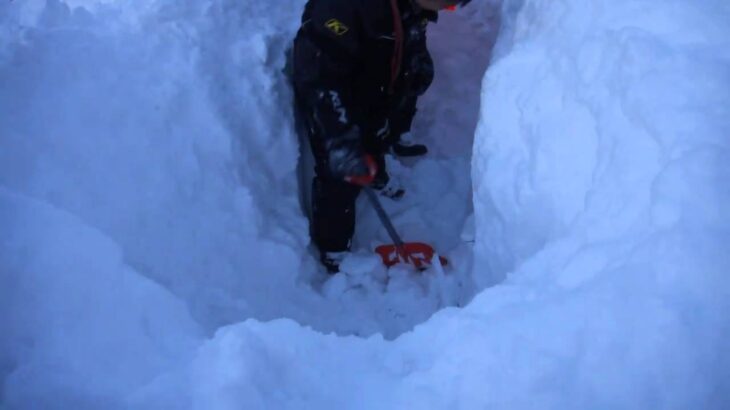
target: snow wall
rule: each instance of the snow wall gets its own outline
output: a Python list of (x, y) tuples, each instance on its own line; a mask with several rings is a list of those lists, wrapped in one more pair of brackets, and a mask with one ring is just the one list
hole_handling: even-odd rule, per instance
[(308, 240), (306, 221), (299, 210), (295, 172), (299, 150), (291, 128), (288, 91), (280, 79), (284, 48), (296, 29), (303, 1), (280, 2), (274, 14), (265, 2), (193, 1), (71, 2), (51, 1), (4, 2), (0, 6), (0, 214), (2, 230), (11, 234), (0, 245), (2, 337), (0, 341), (0, 399), (11, 408), (97, 408), (123, 405), (132, 391), (187, 361), (202, 340), (220, 326), (253, 317), (263, 320), (311, 315), (318, 309), (303, 309), (297, 282), (299, 271), (316, 262), (303, 256)]
[(238, 317), (295, 318), (302, 324), (316, 322), (317, 302), (302, 297), (296, 279), (311, 261), (295, 192), (296, 143), (288, 122), (288, 95), (275, 71), (283, 65), (282, 48), (294, 32), (303, 2), (278, 0), (275, 13), (269, 3), (221, 1), (125, 3), (51, 0), (0, 4), (0, 400), (5, 408), (725, 408), (728, 398), (728, 89), (730, 88), (726, 1), (504, 1), (504, 30), (483, 85), (482, 115), (474, 144), (473, 173), (476, 238), (474, 278), (480, 287), (503, 283), (480, 293), (465, 309), (446, 309), (395, 341), (325, 335), (286, 319), (215, 328)]

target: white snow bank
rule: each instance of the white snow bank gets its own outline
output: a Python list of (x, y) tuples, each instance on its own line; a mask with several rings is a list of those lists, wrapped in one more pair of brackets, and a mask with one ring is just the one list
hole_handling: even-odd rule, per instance
[(0, 324), (2, 331), (0, 342), (0, 379), (4, 383), (1, 397), (8, 408), (96, 408), (120, 405), (120, 397), (146, 385), (163, 373), (170, 371), (189, 359), (202, 339), (202, 333), (190, 317), (184, 305), (163, 288), (141, 276), (126, 264), (119, 246), (106, 236), (68, 213), (0, 189), (0, 221), (4, 231), (14, 233), (0, 242), (0, 284)]
[(727, 111), (727, 28), (721, 17), (728, 11), (723, 2), (697, 2), (688, 6), (678, 0), (660, 6), (648, 1), (602, 2), (581, 5), (565, 2), (555, 5), (536, 1), (526, 2), (515, 23), (508, 21), (499, 49), (508, 54), (494, 63), (485, 81), (480, 138), (476, 143), (473, 176), (479, 209), (493, 207), (497, 211), (477, 213), (481, 230), (480, 253), (496, 270), (507, 273), (540, 250), (573, 240), (577, 247), (619, 241), (628, 251), (655, 235), (697, 231), (717, 244), (715, 233), (727, 232), (728, 222), (720, 210), (729, 193), (720, 182), (728, 176), (724, 161), (730, 124), (724, 118)]
[[(730, 202), (729, 158), (730, 54), (728, 47), (730, 10), (725, 2), (575, 1), (526, 1), (500, 41), (500, 52), (485, 80), (481, 122), (473, 162), (478, 255), (485, 284), (508, 274), (508, 284), (553, 302), (541, 308), (546, 324), (529, 332), (560, 334), (565, 343), (575, 343), (571, 360), (580, 378), (572, 379), (580, 401), (641, 406), (641, 399), (657, 407), (718, 406), (728, 379), (728, 320), (720, 313), (728, 307), (730, 258), (724, 249), (730, 236), (730, 219), (722, 209)], [(594, 381), (580, 379), (591, 369), (597, 373)], [(513, 11), (514, 1), (504, 8)]]
[[(0, 288), (2, 292), (2, 351), (0, 355), (0, 401), (14, 407), (104, 407), (121, 405), (131, 393), (185, 360), (204, 332), (253, 315), (262, 319), (296, 315), (302, 309), (293, 293), (300, 294), (296, 280), (307, 241), (306, 225), (299, 212), (294, 178), (282, 176), (295, 173), (297, 151), (294, 137), (280, 116), (290, 117), (287, 105), (272, 99), (274, 70), (263, 65), (282, 66), (283, 56), (270, 56), (266, 45), (292, 36), (301, 2), (292, 2), (288, 12), (275, 14), (291, 28), (282, 33), (283, 25), (268, 25), (276, 19), (246, 18), (265, 11), (263, 6), (238, 6), (240, 31), (218, 24), (217, 17), (229, 13), (218, 2), (201, 5), (145, 1), (123, 4), (85, 1), (90, 8), (70, 8), (59, 0), (0, 3), (0, 182), (4, 239), (0, 246)], [(222, 63), (235, 59), (234, 69), (247, 65), (257, 72), (240, 80), (246, 100), (225, 99), (236, 74)], [(237, 38), (219, 49), (214, 41), (228, 32)], [(233, 110), (247, 114), (239, 124), (227, 120)], [(272, 293), (293, 303), (272, 303)], [(248, 161), (247, 156), (266, 157), (269, 161)], [(278, 191), (276, 206), (269, 202)]]
[[(132, 24), (126, 18), (138, 5), (96, 5), (93, 13), (81, 8), (72, 9), (57, 1), (49, 1), (32, 16), (33, 4), (2, 3), (3, 26), (12, 34), (2, 52), (0, 107), (2, 141), (0, 183), (8, 189), (64, 209), (107, 234), (123, 248), (127, 262), (144, 275), (158, 281), (189, 303), (196, 318), (209, 329), (251, 315), (265, 319), (286, 316), (287, 305), (271, 304), (268, 294), (294, 292), (303, 250), (308, 242), (306, 223), (298, 208), (295, 172), (298, 151), (287, 118), (291, 117), (286, 95), (276, 99), (275, 67), (283, 66), (283, 45), (295, 29), (301, 1), (291, 1), (290, 10), (267, 19), (255, 16), (265, 12), (263, 5), (224, 7), (226, 2), (186, 3), (140, 7)], [(279, 41), (279, 55), (269, 55), (268, 43)]]

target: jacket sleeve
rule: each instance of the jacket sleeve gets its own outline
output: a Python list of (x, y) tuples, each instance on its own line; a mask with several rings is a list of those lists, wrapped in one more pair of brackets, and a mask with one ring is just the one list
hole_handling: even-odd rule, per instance
[(300, 35), (297, 41), (295, 53), (295, 76), (304, 89), (308, 90), (308, 103), (313, 111), (313, 116), (322, 136), (326, 140), (349, 134), (358, 121), (354, 118), (352, 85), (355, 75), (361, 64), (361, 20), (357, 0), (311, 0), (307, 5)]

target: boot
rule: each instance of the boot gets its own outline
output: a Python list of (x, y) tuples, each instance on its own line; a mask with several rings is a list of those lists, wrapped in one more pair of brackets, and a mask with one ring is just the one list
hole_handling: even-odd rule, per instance
[(339, 266), (344, 259), (350, 252), (345, 251), (343, 252), (321, 252), (321, 261), (327, 270), (328, 274), (335, 274), (340, 272)]
[(404, 157), (408, 157), (421, 156), (427, 154), (428, 150), (426, 146), (422, 144), (417, 144), (413, 142), (412, 137), (410, 133), (407, 133), (400, 136), (398, 140), (392, 144), (391, 148), (391, 152), (396, 156)]

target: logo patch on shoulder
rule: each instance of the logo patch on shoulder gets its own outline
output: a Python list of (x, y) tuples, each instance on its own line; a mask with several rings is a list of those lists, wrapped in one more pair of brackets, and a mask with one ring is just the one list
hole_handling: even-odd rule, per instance
[(332, 31), (336, 36), (341, 36), (348, 32), (349, 28), (343, 23), (336, 19), (330, 19), (325, 23), (325, 27)]

